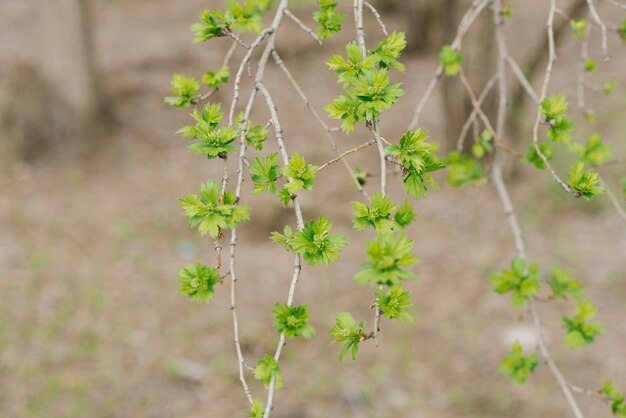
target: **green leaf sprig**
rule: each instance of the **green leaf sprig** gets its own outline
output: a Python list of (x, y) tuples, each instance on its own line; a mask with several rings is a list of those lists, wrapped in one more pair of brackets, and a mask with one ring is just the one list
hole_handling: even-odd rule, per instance
[(359, 343), (367, 339), (367, 337), (363, 331), (366, 324), (364, 320), (357, 324), (349, 312), (341, 312), (336, 317), (336, 321), (334, 326), (331, 330), (332, 343), (344, 343), (340, 352), (339, 359), (342, 360), (345, 355), (350, 351), (352, 359), (355, 360), (359, 349)]
[(525, 383), (529, 375), (535, 370), (539, 363), (538, 355), (534, 353), (524, 357), (522, 345), (518, 341), (514, 341), (511, 352), (507, 353), (499, 368), (499, 373), (503, 374), (509, 377), (511, 381), (514, 385), (521, 385)]
[(495, 293), (502, 294), (511, 292), (512, 303), (513, 307), (520, 307), (537, 293), (539, 289), (540, 279), (538, 264), (533, 263), (529, 265), (521, 257), (515, 257), (511, 262), (511, 268), (490, 275), (490, 279), (492, 283), (492, 289)]

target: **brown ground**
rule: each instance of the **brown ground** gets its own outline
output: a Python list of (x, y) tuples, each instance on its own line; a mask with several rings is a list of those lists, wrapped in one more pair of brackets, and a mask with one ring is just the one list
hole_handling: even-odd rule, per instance
[[(187, 28), (204, 4), (198, 1), (103, 1), (99, 8), (98, 49), (105, 86), (121, 125), (116, 134), (97, 143), (88, 157), (26, 165), (3, 158), (0, 175), (0, 417), (240, 417), (248, 408), (236, 375), (227, 285), (220, 287), (212, 305), (192, 303), (177, 294), (176, 269), (193, 260), (213, 261), (212, 244), (188, 228), (176, 200), (210, 176), (219, 177), (219, 165), (189, 154), (174, 131), (188, 120), (185, 114), (163, 104), (172, 71), (198, 75), (220, 64), (227, 41), (192, 46)], [(337, 362), (338, 347), (327, 344), (335, 313), (344, 309), (371, 323), (371, 289), (360, 287), (351, 278), (364, 258), (363, 234), (352, 232), (348, 200), (359, 199), (339, 164), (321, 176), (314, 191), (303, 196), (307, 219), (323, 211), (351, 241), (343, 260), (330, 268), (305, 267), (296, 302), (309, 304), (317, 335), (311, 342), (290, 341), (282, 363), (286, 388), (277, 395), (274, 417), (566, 417), (566, 406), (548, 370), (541, 366), (524, 387), (514, 388), (496, 370), (507, 348), (503, 342), (512, 331), (525, 332), (530, 321), (523, 310), (512, 311), (508, 298), (491, 294), (487, 273), (505, 266), (514, 253), (511, 236), (493, 186), (455, 190), (446, 186), (416, 204), (420, 215), (409, 234), (415, 239), (420, 281), (412, 285), (416, 324), (384, 323), (380, 348), (365, 343), (357, 361)], [(547, 271), (553, 263), (574, 270), (600, 308), (599, 316), (607, 332), (590, 348), (572, 352), (561, 347), (560, 316), (574, 307), (561, 303), (540, 306), (555, 357), (568, 379), (582, 387), (597, 388), (606, 377), (626, 389), (626, 329), (622, 323), (626, 310), (626, 230), (603, 197), (588, 203), (569, 198), (545, 176), (523, 167), (510, 186), (527, 240), (529, 255)], [(253, 221), (240, 229), (238, 302), (244, 353), (250, 363), (275, 347), (276, 335), (271, 326), (271, 306), (286, 297), (292, 258), (266, 238), (293, 216), (274, 203), (253, 207)], [(317, 53), (308, 39), (286, 22), (290, 42), (280, 42), (279, 50), (319, 110), (338, 90), (322, 59), (341, 47), (339, 38)], [(268, 73), (268, 88), (279, 89), (278, 105), (283, 117), (289, 150), (303, 150), (311, 161), (321, 163), (332, 156), (322, 134), (275, 68)], [(29, 3), (18, 0), (0, 2), (0, 19), (4, 34), (0, 40), (0, 74), (7, 74), (14, 64), (36, 57), (37, 36)], [(435, 65), (432, 59), (408, 58), (407, 91), (400, 110), (384, 119), (383, 130), (387, 138), (398, 138)], [(623, 156), (626, 127), (623, 116), (626, 97), (621, 93), (597, 105), (598, 129)], [(521, 2), (513, 2), (516, 15), (509, 33), (512, 46), (543, 28), (543, 10), (521, 11)], [(576, 63), (576, 47), (568, 42), (561, 53), (554, 88), (575, 97), (575, 73), (564, 75)], [(442, 133), (445, 121), (435, 97), (422, 119), (435, 138)], [(596, 76), (601, 80), (612, 74), (626, 84), (624, 50), (612, 43), (616, 59)], [(597, 400), (582, 398), (580, 404), (589, 417), (609, 417), (609, 410)], [(374, 149), (351, 161), (376, 170)], [(340, 139), (345, 150), (363, 141), (355, 135)], [(607, 169), (608, 179), (618, 178), (620, 168)], [(253, 393), (262, 397), (263, 389), (252, 381)], [(399, 179), (394, 178), (394, 196), (399, 199)], [(226, 90), (218, 98), (228, 100)]]

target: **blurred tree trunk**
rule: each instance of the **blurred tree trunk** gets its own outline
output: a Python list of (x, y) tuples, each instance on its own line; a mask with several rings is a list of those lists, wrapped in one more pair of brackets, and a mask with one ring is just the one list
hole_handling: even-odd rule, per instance
[(92, 6), (91, 0), (47, 0), (34, 2), (40, 15), (40, 25), (34, 27), (41, 31), (41, 48), (40, 61), (34, 65), (17, 64), (9, 76), (6, 89), (9, 99), (0, 122), (8, 140), (2, 144), (6, 152), (21, 160), (32, 160), (52, 154), (71, 156), (86, 143), (93, 144), (93, 139), (104, 132), (111, 124), (112, 119), (98, 88), (98, 80), (95, 69), (93, 47), (93, 28), (91, 20)]
[(47, 0), (40, 3), (42, 23), (42, 59), (41, 66), (44, 77), (56, 87), (58, 92), (74, 111), (77, 119), (91, 118), (97, 115), (101, 106), (96, 78), (93, 51), (93, 38), (91, 16), (92, 10), (92, 4), (90, 0)]

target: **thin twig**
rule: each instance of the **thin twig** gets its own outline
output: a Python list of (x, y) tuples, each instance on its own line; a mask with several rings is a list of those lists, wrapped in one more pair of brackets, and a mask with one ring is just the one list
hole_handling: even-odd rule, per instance
[(369, 8), (371, 12), (374, 16), (383, 33), (385, 36), (389, 36), (385, 25), (383, 21), (382, 20), (381, 16), (375, 7), (372, 5), (366, 0), (364, 0), (364, 5)]
[(473, 107), (472, 111), (463, 126), (460, 134), (457, 140), (457, 150), (460, 151), (463, 149), (463, 145), (467, 134), (478, 113), (478, 110), (489, 93), (497, 80), (497, 76), (494, 74), (484, 87), (482, 91), (477, 100), (478, 108)]
[(320, 46), (324, 45), (322, 41), (316, 33), (310, 28), (306, 25), (296, 16), (288, 9), (286, 9), (284, 13), (287, 16), (295, 23), (304, 31), (311, 36)]
[(346, 156), (351, 154), (357, 152), (362, 149), (372, 145), (377, 142), (374, 141), (376, 140), (370, 140), (358, 146), (344, 152), (335, 158), (319, 166), (317, 170), (318, 172), (322, 170), (330, 165), (339, 161), (346, 157)]
[(513, 58), (510, 54), (507, 58), (507, 62), (515, 75), (519, 81), (524, 90), (527, 94), (534, 102), (538, 104), (539, 100), (536, 92), (532, 86), (529, 81), (523, 73), (521, 69)]
[(596, 24), (600, 26), (601, 30), (601, 37), (602, 49), (604, 57), (605, 62), (609, 62), (611, 58), (608, 51), (607, 28), (605, 24), (600, 17), (595, 7), (594, 0), (586, 0), (590, 13), (592, 17)]
[(602, 186), (603, 187), (608, 198), (618, 214), (626, 222), (626, 211), (615, 194), (613, 192), (608, 186), (608, 185), (600, 175), (599, 177), (599, 181)]
[[(507, 89), (505, 76), (507, 51), (503, 30), (502, 32), (501, 0), (494, 0), (494, 22), (499, 53), (498, 74), (499, 81), (498, 85), (499, 93), (496, 134), (500, 136), (504, 135), (504, 124), (506, 115), (507, 97)], [(553, 360), (544, 338), (539, 315), (533, 297), (528, 302), (528, 306), (536, 333), (539, 351), (543, 360), (549, 367), (576, 418), (583, 418), (582, 414), (568, 384)], [(521, 230), (507, 189), (502, 177), (501, 162), (501, 157), (496, 150), (492, 174), (492, 178), (495, 184), (512, 232), (514, 237), (518, 256), (525, 260), (526, 252)], [(551, 0), (551, 8), (548, 26), (551, 28), (555, 7), (554, 0)]]
[[(462, 38), (482, 11), (492, 0), (474, 0), (474, 1), (460, 22), (455, 38), (450, 46), (456, 50), (460, 50)], [(429, 99), (430, 99), (439, 79), (443, 76), (443, 65), (439, 64), (433, 76), (419, 102), (415, 110), (411, 121), (408, 130), (415, 130), (418, 126), (421, 113)]]

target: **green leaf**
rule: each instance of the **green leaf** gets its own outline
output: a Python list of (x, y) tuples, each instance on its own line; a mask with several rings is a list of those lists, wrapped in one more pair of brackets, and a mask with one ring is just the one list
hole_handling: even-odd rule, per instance
[(571, 137), (569, 133), (573, 128), (573, 123), (566, 113), (568, 108), (568, 103), (564, 94), (556, 94), (544, 99), (541, 103), (541, 110), (549, 126), (548, 135), (549, 138), (558, 143), (558, 142), (571, 143)]
[(339, 55), (333, 55), (330, 59), (326, 61), (327, 66), (337, 74), (339, 82), (343, 83), (345, 88), (356, 80), (364, 76), (366, 72), (375, 68), (376, 62), (376, 57), (370, 55), (363, 59), (363, 53), (357, 42), (353, 41), (346, 45), (346, 58)]
[(165, 102), (173, 106), (181, 108), (191, 105), (196, 100), (201, 97), (200, 93), (198, 92), (200, 85), (198, 81), (193, 77), (187, 77), (182, 74), (174, 74), (171, 83), (171, 91), (175, 96), (166, 97)]
[(249, 129), (247, 130), (245, 139), (248, 146), (252, 146), (258, 151), (262, 150), (264, 142), (267, 140), (268, 134), (267, 129), (262, 126), (258, 125), (254, 125)]
[(256, 366), (253, 372), (255, 379), (256, 379), (264, 384), (266, 388), (269, 388), (272, 378), (275, 378), (275, 387), (277, 390), (283, 388), (281, 372), (281, 368), (272, 356), (266, 354), (262, 359), (257, 361)]
[(217, 104), (205, 104), (201, 113), (195, 108), (190, 116), (195, 120), (196, 124), (181, 128), (177, 133), (185, 137), (189, 137), (196, 141), (198, 141), (187, 147), (189, 151), (203, 155), (206, 155), (209, 159), (218, 158), (225, 158), (227, 154), (236, 150), (231, 144), (238, 136), (238, 131), (234, 128), (230, 126), (224, 126), (217, 128), (222, 119), (221, 106), (218, 102)]
[(582, 162), (597, 166), (605, 165), (604, 164), (612, 159), (612, 153), (611, 146), (603, 142), (599, 134), (595, 132), (584, 145), (577, 145), (574, 149), (579, 156)]
[(200, 22), (192, 25), (191, 30), (195, 35), (193, 42), (196, 43), (204, 42), (216, 37), (225, 36), (225, 32), (232, 23), (232, 18), (218, 11), (211, 11), (205, 8), (200, 17)]
[(195, 264), (189, 264), (178, 271), (178, 279), (180, 283), (180, 294), (186, 295), (192, 300), (196, 301), (209, 302), (213, 298), (214, 292), (214, 286), (221, 281), (221, 277), (217, 269), (213, 267), (209, 267), (199, 262)]
[(380, 308), (382, 315), (390, 319), (396, 319), (400, 321), (409, 321), (413, 322), (414, 318), (408, 313), (407, 309), (412, 305), (410, 292), (404, 289), (400, 286), (395, 286), (390, 289), (389, 294), (386, 294), (384, 290), (379, 289), (375, 292), (376, 298), (376, 305)]
[(605, 95), (609, 95), (611, 94), (615, 91), (616, 85), (616, 84), (615, 80), (611, 80), (613, 79), (609, 80), (603, 85), (603, 91)]
[(570, 295), (578, 299), (583, 298), (583, 286), (572, 277), (572, 272), (555, 267), (554, 266), (551, 277), (547, 282), (552, 291), (553, 296), (557, 298), (566, 299)]
[(597, 68), (597, 64), (596, 61), (590, 58), (589, 58), (584, 61), (584, 68), (586, 72), (592, 72)]
[(356, 166), (354, 169), (354, 175), (356, 179), (356, 182), (358, 182), (358, 185), (363, 186), (367, 183), (367, 179), (370, 175), (369, 173), (361, 169), (360, 167)]
[(308, 306), (304, 305), (292, 307), (288, 306), (285, 304), (276, 303), (272, 313), (274, 317), (273, 327), (280, 333), (284, 333), (288, 337), (295, 337), (302, 336), (307, 339), (311, 339), (315, 332), (314, 328), (308, 323)]
[(624, 393), (619, 391), (615, 388), (611, 380), (606, 380), (603, 385), (599, 392), (600, 394), (604, 395), (608, 399), (611, 409), (612, 414), (619, 417), (624, 418), (626, 417), (626, 403)]
[(302, 189), (311, 190), (313, 186), (313, 181), (315, 177), (318, 167), (307, 163), (298, 153), (294, 153), (290, 158), (288, 164), (281, 169), (281, 174), (293, 180), (285, 185), (286, 190), (292, 194), (295, 194)]
[(368, 246), (367, 253), (369, 262), (362, 265), (360, 270), (354, 277), (356, 281), (362, 284), (385, 285), (390, 287), (401, 285), (404, 280), (417, 280), (417, 276), (407, 268), (419, 262), (419, 260), (412, 255), (413, 245), (413, 241), (409, 239), (403, 234), (396, 235), (391, 232), (385, 231), (378, 231), (375, 240), (368, 241)]
[(394, 220), (402, 229), (409, 225), (415, 220), (417, 216), (413, 210), (413, 206), (407, 198), (399, 208), (394, 216)]
[(377, 229), (389, 229), (393, 227), (394, 223), (390, 219), (391, 214), (396, 207), (396, 205), (391, 203), (386, 196), (379, 192), (372, 194), (371, 204), (369, 207), (363, 203), (351, 201), (354, 212), (353, 226), (357, 230), (364, 230), (371, 226)]
[(248, 417), (253, 418), (263, 418), (264, 412), (264, 410), (262, 402), (255, 398), (252, 402), (250, 411), (248, 415)]
[(521, 307), (538, 292), (540, 284), (540, 276), (538, 267), (535, 263), (528, 265), (522, 258), (516, 257), (511, 261), (511, 269), (493, 273), (489, 277), (492, 283), (492, 289), (495, 293), (502, 294), (511, 292), (512, 296), (512, 307)]
[(321, 0), (320, 5), (321, 9), (313, 14), (313, 19), (322, 26), (316, 30), (318, 37), (322, 40), (326, 39), (337, 33), (341, 30), (342, 25), (341, 25), (345, 17), (344, 15), (335, 11), (337, 4), (337, 0)]
[(350, 350), (352, 359), (355, 360), (359, 347), (359, 343), (365, 340), (366, 336), (363, 332), (366, 323), (362, 320), (358, 325), (348, 312), (342, 312), (337, 315), (335, 325), (331, 331), (332, 343), (344, 343), (340, 353), (339, 359), (342, 360), (346, 353)]
[(254, 183), (253, 194), (257, 195), (265, 191), (268, 191), (273, 194), (277, 193), (278, 189), (276, 182), (279, 173), (278, 160), (278, 153), (272, 153), (262, 158), (256, 157), (250, 165), (249, 171), (250, 170), (252, 182)]
[(461, 68), (461, 66), (464, 60), (464, 56), (458, 52), (453, 48), (449, 45), (444, 45), (438, 56), (440, 62), (444, 69), (446, 76), (453, 76), (458, 74)]
[(250, 219), (250, 208), (247, 206), (234, 204), (235, 199), (232, 193), (226, 192), (224, 198), (224, 204), (219, 203), (220, 198), (221, 184), (214, 180), (210, 179), (204, 184), (201, 184), (199, 195), (190, 194), (178, 199), (192, 228), (197, 226), (201, 235), (209, 234), (213, 239), (219, 236), (221, 229), (231, 229), (237, 226), (241, 222), (246, 221)]
[(332, 227), (332, 223), (324, 215), (320, 215), (316, 221), (311, 221), (307, 222), (302, 230), (295, 233), (288, 244), (294, 253), (301, 254), (310, 265), (323, 264), (327, 265), (339, 259), (341, 254), (341, 249), (347, 245), (347, 240), (345, 236), (341, 235), (334, 235), (330, 233)]
[[(532, 164), (537, 168), (543, 170), (546, 168), (545, 164), (537, 152), (533, 144), (530, 144), (528, 154), (524, 157), (524, 161), (528, 163)], [(551, 143), (539, 143), (538, 145), (541, 152), (549, 162), (553, 157), (554, 153)]]
[(462, 187), (473, 183), (479, 185), (486, 182), (483, 172), (482, 165), (475, 159), (468, 155), (460, 153), (459, 151), (452, 151), (444, 161), (447, 169), (448, 174), (446, 182), (453, 187)]
[(594, 196), (604, 192), (604, 188), (599, 185), (599, 176), (597, 172), (590, 169), (586, 169), (583, 162), (577, 162), (571, 169), (569, 173), (568, 183), (571, 188), (585, 199), (588, 200)]
[(403, 72), (405, 70), (405, 66), (401, 63), (398, 60), (407, 43), (404, 32), (392, 32), (389, 36), (383, 39), (379, 44), (375, 50), (369, 52), (370, 55), (375, 57), (380, 68), (394, 68), (399, 71)]
[(472, 152), (476, 158), (481, 159), (485, 154), (493, 152), (494, 149), (492, 143), (493, 137), (493, 133), (485, 129), (476, 140), (472, 147)]
[(603, 326), (598, 322), (590, 322), (595, 316), (597, 309), (590, 300), (584, 300), (578, 303), (576, 310), (576, 314), (572, 317), (564, 316), (563, 319), (567, 333), (564, 339), (565, 346), (575, 349), (585, 347), (594, 341), (596, 337), (600, 336), (604, 331)]
[(344, 133), (349, 133), (354, 131), (356, 122), (364, 119), (364, 115), (361, 110), (359, 100), (353, 95), (347, 92), (346, 95), (341, 95), (334, 99), (333, 102), (325, 106), (325, 109), (331, 118), (335, 119), (342, 120), (341, 129)]
[(284, 207), (287, 207), (289, 203), (294, 197), (294, 196), (284, 185), (278, 193), (278, 196), (279, 200), (283, 203)]
[(390, 109), (405, 93), (400, 87), (403, 83), (398, 83), (391, 85), (387, 69), (375, 69), (366, 71), (364, 75), (351, 82), (353, 86), (352, 91), (360, 103), (359, 108), (360, 113), (364, 115), (366, 121), (371, 121), (378, 117), (386, 110)]
[(407, 192), (417, 198), (426, 196), (427, 192), (426, 184), (433, 188), (437, 188), (437, 185), (428, 173), (444, 168), (444, 164), (438, 160), (434, 154), (437, 145), (427, 142), (429, 132), (419, 129), (415, 131), (408, 131), (401, 137), (399, 145), (390, 145), (385, 148), (385, 153), (390, 156), (397, 159), (404, 166), (405, 172), (404, 184)]
[(585, 36), (586, 31), (587, 21), (586, 19), (582, 19), (578, 20), (573, 20), (569, 23), (573, 31), (575, 37), (580, 38), (584, 38)]
[(219, 89), (222, 85), (228, 83), (230, 75), (229, 68), (228, 66), (222, 66), (217, 72), (207, 71), (202, 78), (202, 83), (215, 90)]
[(498, 372), (507, 376), (508, 376), (514, 385), (520, 385), (525, 383), (529, 375), (535, 370), (539, 363), (537, 354), (532, 354), (528, 356), (523, 356), (523, 349), (521, 345), (518, 341), (515, 341), (511, 351), (507, 353), (499, 368)]

